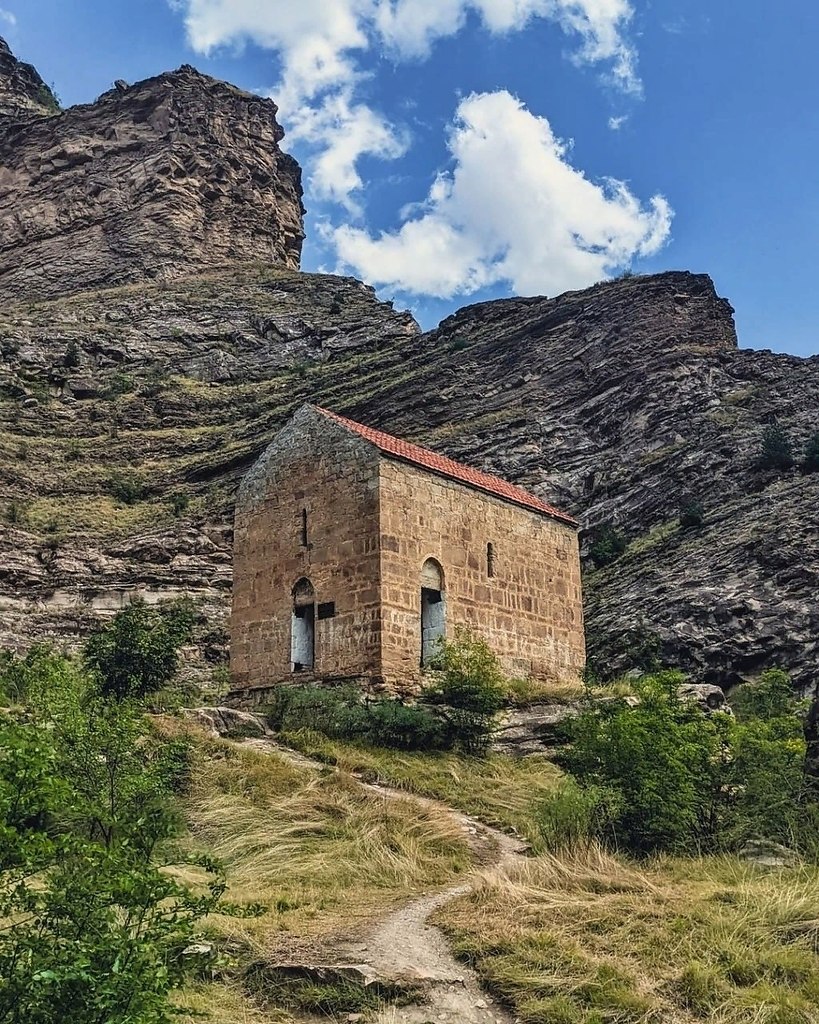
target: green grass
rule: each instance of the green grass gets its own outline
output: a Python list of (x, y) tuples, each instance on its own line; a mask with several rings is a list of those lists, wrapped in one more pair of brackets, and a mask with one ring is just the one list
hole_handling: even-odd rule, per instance
[(373, 782), (381, 782), (409, 792), (437, 799), (498, 828), (515, 831), (537, 844), (539, 840), (539, 830), (536, 823), (537, 811), (544, 798), (553, 792), (561, 776), (560, 770), (545, 757), (514, 759), (498, 755), (478, 758), (449, 753), (408, 753), (385, 749), (360, 746), (352, 743), (329, 739), (318, 733), (304, 730), (283, 735), (283, 741), (306, 754)]
[(475, 891), (445, 906), (436, 917), (453, 941), (457, 954), (474, 965), (487, 986), (513, 1006), (523, 1024), (597, 1024), (633, 1021), (702, 1021), (711, 1024), (816, 1024), (819, 1020), (819, 958), (816, 934), (803, 931), (806, 922), (819, 920), (819, 869), (766, 871), (733, 858), (660, 860), (639, 867), (592, 848), (556, 856), (541, 856), (510, 873), (489, 875)]

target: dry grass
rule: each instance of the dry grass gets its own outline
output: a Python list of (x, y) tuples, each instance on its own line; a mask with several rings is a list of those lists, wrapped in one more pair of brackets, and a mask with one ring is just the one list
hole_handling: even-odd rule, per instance
[(304, 730), (283, 736), (283, 740), (305, 753), (370, 781), (381, 782), (409, 792), (435, 798), (501, 829), (515, 831), (537, 844), (540, 839), (536, 822), (537, 812), (546, 797), (552, 794), (561, 776), (559, 769), (544, 756), (516, 760), (494, 754), (484, 758), (467, 757), (449, 753), (408, 753), (380, 748), (373, 748), (329, 739), (320, 734)]
[(414, 895), (444, 885), (471, 867), (470, 851), (460, 827), (445, 813), (421, 808), (413, 801), (386, 801), (341, 773), (292, 766), (278, 755), (214, 741), (201, 747), (188, 806), (188, 819), (192, 842), (220, 859), (226, 867), (231, 901), (241, 904), (262, 903), (266, 909), (258, 918), (215, 917), (211, 922), (221, 938), (257, 957), (287, 946), (290, 938), (314, 937), (349, 928)]
[(202, 983), (189, 986), (185, 991), (176, 994), (174, 1002), (179, 1014), (178, 1020), (183, 1024), (236, 1024), (295, 1024), (295, 1020), (287, 1011), (263, 1010), (236, 986), (224, 983)]
[(731, 858), (657, 861), (640, 868), (593, 848), (584, 851), (537, 858), (509, 874), (488, 874), (476, 890), (443, 908), (437, 917), (454, 942), (457, 953), (474, 965), (488, 986), (512, 1005), (523, 1024), (593, 1024), (630, 1021), (705, 1022), (712, 1024), (813, 1024), (819, 1023), (819, 960), (816, 932), (804, 931), (805, 922), (819, 921), (819, 871), (814, 868), (766, 871)]

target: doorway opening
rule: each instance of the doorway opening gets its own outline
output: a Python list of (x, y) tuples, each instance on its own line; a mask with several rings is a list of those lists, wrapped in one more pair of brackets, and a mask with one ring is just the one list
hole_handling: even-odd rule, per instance
[(313, 670), (315, 662), (315, 591), (309, 579), (301, 578), (293, 588), (293, 606), (291, 624), (291, 669), (293, 673)]
[(430, 664), (438, 650), (440, 641), (445, 635), (445, 600), (443, 571), (441, 566), (435, 559), (428, 559), (423, 565), (421, 577), (421, 666), (425, 667)]

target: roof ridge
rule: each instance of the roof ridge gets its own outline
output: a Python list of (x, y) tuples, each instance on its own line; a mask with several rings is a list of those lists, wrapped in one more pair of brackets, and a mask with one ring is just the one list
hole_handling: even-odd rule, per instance
[(313, 404), (315, 410), (339, 423), (349, 430), (373, 444), (385, 455), (410, 463), (428, 471), (441, 475), (499, 498), (540, 513), (545, 514), (574, 527), (578, 526), (577, 520), (522, 488), (496, 475), (469, 466), (422, 446), (360, 423), (333, 411)]

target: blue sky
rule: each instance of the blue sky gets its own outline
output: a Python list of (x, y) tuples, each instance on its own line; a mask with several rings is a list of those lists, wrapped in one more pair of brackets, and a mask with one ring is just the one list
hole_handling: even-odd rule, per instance
[(648, 0), (298, 0), (88, 0), (70, 5), (61, 0), (0, 0), (0, 30), (21, 58), (32, 61), (66, 104), (90, 101), (119, 77), (133, 81), (185, 63), (277, 99), (289, 147), (305, 168), (309, 214), (303, 269), (344, 269), (376, 284), (380, 294), (412, 309), (426, 327), (468, 302), (512, 294), (554, 294), (616, 273), (626, 265), (641, 273), (672, 268), (708, 272), (735, 307), (741, 344), (807, 355), (819, 352), (819, 288), (816, 283), (819, 230), (819, 119), (816, 112), (819, 6), (802, 0), (785, 3)]

